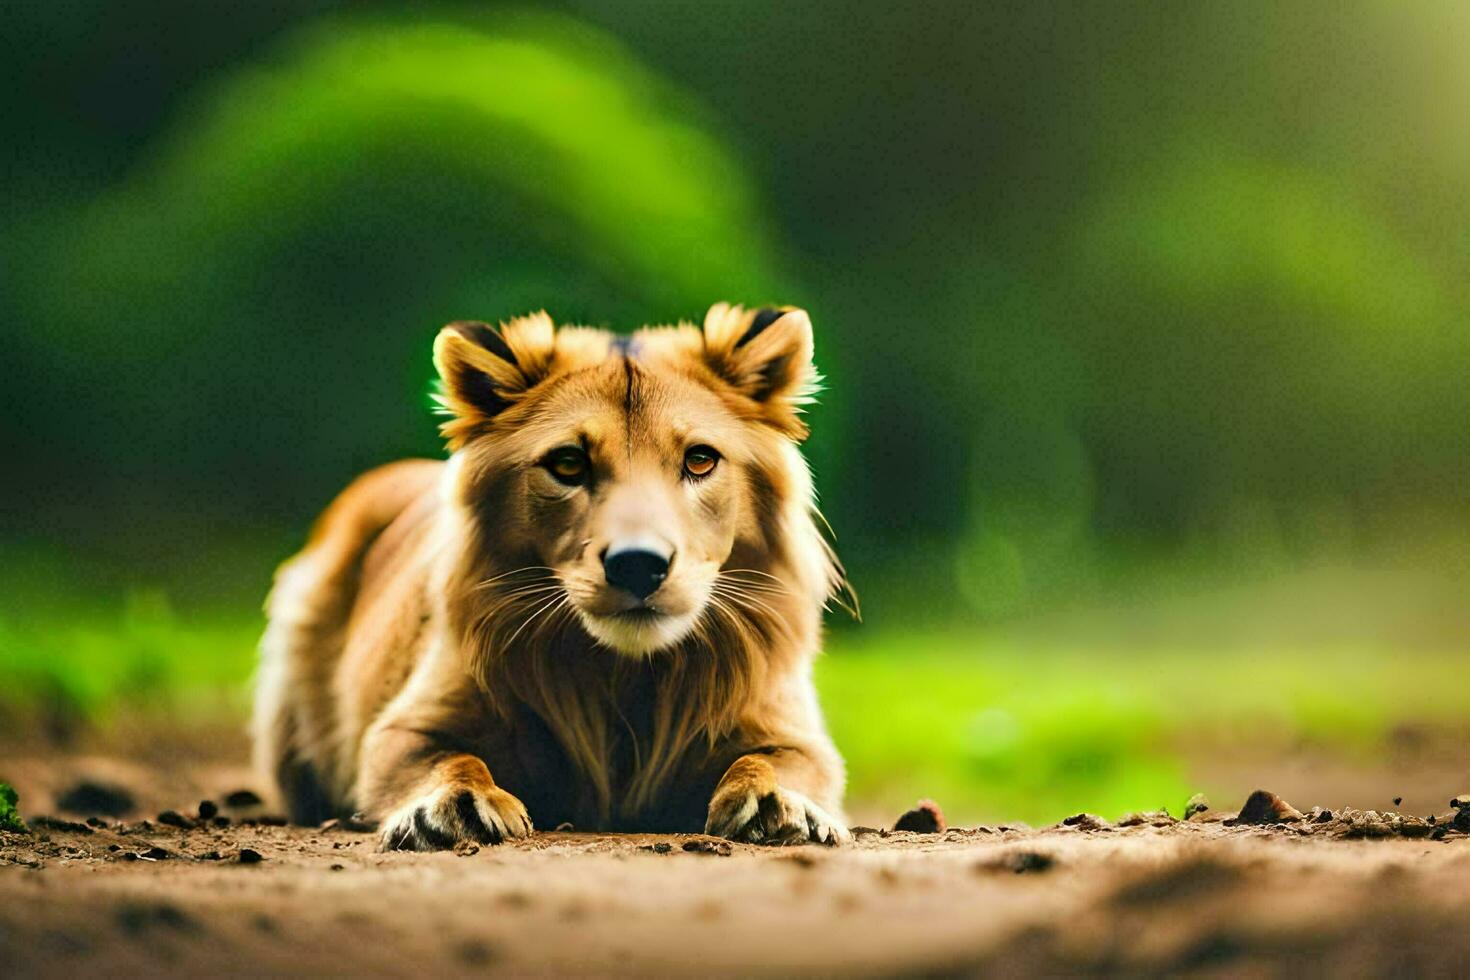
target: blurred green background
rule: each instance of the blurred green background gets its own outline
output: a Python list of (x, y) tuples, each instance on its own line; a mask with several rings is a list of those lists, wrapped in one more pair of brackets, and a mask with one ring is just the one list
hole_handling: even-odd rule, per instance
[(1310, 757), (1354, 771), (1394, 771), (1470, 717), (1464, 588), (1470, 580), (1470, 329), (1470, 11), (1455, 3), (1254, 4), (565, 2), (526, 7), (278, 0), (232, 5), (72, 2), (10, 6), (0, 41), (4, 75), (0, 426), (7, 451), (0, 514), (0, 732), (62, 741), (103, 737), (122, 715), (232, 723), (243, 715), (261, 596), (315, 513), (359, 470), (404, 455), (440, 452), (426, 398), (431, 337), (442, 322), (547, 309), (560, 321), (630, 327), (699, 316), (713, 300), (798, 303), (811, 311), (829, 391), (814, 413), (809, 455), (867, 620), (836, 622), (819, 678), (860, 812), (935, 795), (958, 817), (1035, 819), (1179, 804), (1192, 789), (1247, 790), (1217, 759)]

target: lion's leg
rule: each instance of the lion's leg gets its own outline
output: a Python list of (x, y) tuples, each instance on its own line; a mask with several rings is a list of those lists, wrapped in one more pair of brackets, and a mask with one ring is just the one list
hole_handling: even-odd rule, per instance
[(444, 746), (433, 737), (420, 732), (391, 727), (377, 727), (364, 740), (358, 799), (368, 813), (379, 819), (382, 849), (432, 850), (453, 848), (458, 842), (497, 843), (507, 838), (526, 836), (534, 829), (522, 801), (496, 785), (485, 762), (477, 756)]
[(705, 833), (753, 843), (792, 843), (806, 841), (835, 844), (851, 839), (836, 800), (842, 781), (840, 762), (835, 772), (825, 754), (790, 748), (780, 748), (744, 754), (734, 761), (719, 781), (709, 806)]

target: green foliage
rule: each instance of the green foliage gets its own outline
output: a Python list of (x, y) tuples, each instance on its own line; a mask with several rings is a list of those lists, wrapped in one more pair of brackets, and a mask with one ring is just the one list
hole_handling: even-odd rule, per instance
[(117, 711), (148, 711), (186, 723), (224, 709), (242, 717), (248, 700), (244, 683), (252, 671), (258, 627), (251, 619), (200, 622), (182, 620), (159, 594), (143, 593), (132, 595), (121, 611), (110, 614), (100, 609), (74, 608), (23, 621), (0, 619), (0, 721), (39, 726), (61, 736), (83, 727), (107, 724)]
[[(22, 355), (15, 434), (67, 480), (103, 490), (143, 479), (154, 489), (132, 499), (136, 519), (173, 519), (179, 510), (231, 518), (257, 516), (283, 496), (311, 507), (368, 461), (439, 448), (422, 396), (434, 330), (452, 318), (501, 318), (546, 307), (560, 319), (620, 324), (699, 316), (715, 298), (768, 298), (782, 291), (769, 235), (748, 180), (692, 99), (634, 61), (613, 41), (561, 17), (522, 14), (447, 18), (424, 23), (358, 16), (305, 27), (280, 45), (267, 65), (240, 66), (212, 80), (122, 182), (93, 199), (33, 214), (4, 245), (18, 277), (14, 333)], [(73, 458), (49, 450), (80, 427), (89, 449)]]
[[(183, 44), (161, 36), (146, 3), (129, 17), (82, 0), (60, 15), (41, 4), (14, 13), (18, 86), (0, 95), (18, 129), (0, 237), (8, 284), (0, 299), (10, 373), (0, 391), (0, 427), (20, 476), (0, 486), (0, 529), (67, 550), (83, 566), (106, 554), (151, 569), (232, 533), (293, 540), (332, 492), (370, 463), (439, 449), (423, 399), (432, 331), (454, 317), (498, 318), (546, 306), (556, 317), (618, 326), (697, 315), (713, 299), (801, 301), (813, 309), (819, 362), (831, 381), (808, 448), (849, 568), (874, 605), (993, 622), (1092, 594), (1139, 552), (1205, 551), (1221, 566), (1306, 563), (1329, 551), (1382, 545), (1421, 520), (1467, 525), (1458, 487), (1470, 478), (1470, 337), (1458, 321), (1470, 298), (1462, 98), (1465, 63), (1439, 13), (1210, 5), (1158, 12), (979, 5), (947, 13), (874, 3), (857, 17), (826, 2), (766, 6), (714, 1), (674, 16), (660, 5), (568, 2), (560, 15), (389, 3), (324, 15), (289, 4), (238, 10), (239, 32), (220, 32), (204, 6), (169, 11)], [(147, 62), (154, 87), (117, 74)]]
[(0, 780), (0, 831), (5, 831), (21, 833), (29, 833), (28, 828), (20, 817), (17, 807), (19, 797), (15, 790), (6, 782)]

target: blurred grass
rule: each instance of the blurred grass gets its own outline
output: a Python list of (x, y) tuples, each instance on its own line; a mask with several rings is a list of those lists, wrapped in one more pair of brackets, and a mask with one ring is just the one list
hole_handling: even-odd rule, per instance
[(17, 728), (38, 723), (54, 737), (65, 738), (90, 725), (106, 726), (118, 712), (134, 712), (165, 715), (176, 725), (217, 718), (218, 710), (235, 710), (243, 720), (248, 707), (247, 683), (253, 669), (254, 647), (260, 626), (254, 617), (180, 618), (160, 592), (132, 594), (120, 612), (52, 611), (40, 617), (0, 619), (0, 721)]
[[(1353, 649), (1267, 649), (1222, 653), (1155, 649), (1145, 654), (1104, 653), (969, 634), (862, 630), (837, 633), (816, 674), (832, 731), (848, 762), (852, 805), (861, 812), (897, 812), (922, 795), (940, 800), (953, 820), (1053, 820), (1084, 809), (1113, 817), (1132, 809), (1178, 808), (1193, 790), (1186, 753), (1207, 744), (1222, 751), (1291, 750), (1316, 744), (1370, 763), (1400, 723), (1455, 725), (1470, 715), (1470, 688), (1463, 684), (1463, 656), (1418, 654), (1407, 671), (1403, 652), (1382, 646)], [(182, 616), (159, 593), (139, 593), (120, 609), (0, 619), (0, 724), (14, 731), (46, 731), (61, 739), (125, 716), (157, 717), (169, 726), (244, 721), (259, 621), (253, 616)]]
[(850, 797), (897, 812), (921, 795), (939, 799), (953, 818), (1050, 821), (1084, 810), (1114, 817), (1131, 810), (1167, 808), (1177, 814), (1188, 795), (1204, 787), (1191, 781), (1187, 758), (1210, 753), (1287, 755), (1312, 746), (1371, 768), (1401, 726), (1453, 727), (1470, 715), (1470, 691), (1463, 683), (1465, 657), (1459, 652), (1409, 654), (1391, 647), (1230, 650), (1152, 650), (1143, 654), (1087, 651), (942, 635), (907, 637), (887, 633), (841, 643), (819, 663), (818, 679), (832, 732), (850, 765)]

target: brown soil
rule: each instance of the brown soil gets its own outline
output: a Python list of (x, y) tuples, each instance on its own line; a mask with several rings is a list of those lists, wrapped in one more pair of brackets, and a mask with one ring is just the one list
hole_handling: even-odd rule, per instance
[[(1224, 972), (1464, 973), (1470, 966), (1470, 835), (1411, 823), (1397, 825), (1360, 814), (1261, 826), (1227, 825), (1218, 812), (1188, 823), (1150, 816), (1125, 827), (1086, 817), (1050, 828), (961, 828), (933, 834), (860, 832), (852, 846), (769, 848), (729, 844), (704, 837), (543, 833), (525, 841), (440, 854), (379, 853), (369, 833), (241, 823), (262, 816), (258, 808), (224, 806), (225, 791), (240, 783), (237, 768), (145, 773), (109, 759), (18, 761), (22, 799), (53, 806), (68, 771), (114, 777), (140, 792), (138, 815), (89, 827), (40, 820), (29, 836), (0, 833), (0, 961), (7, 976), (70, 974), (461, 974), (474, 972), (699, 975)], [(197, 820), (199, 795), (208, 792), (230, 826)], [(156, 809), (170, 804), (187, 827), (159, 824)]]

